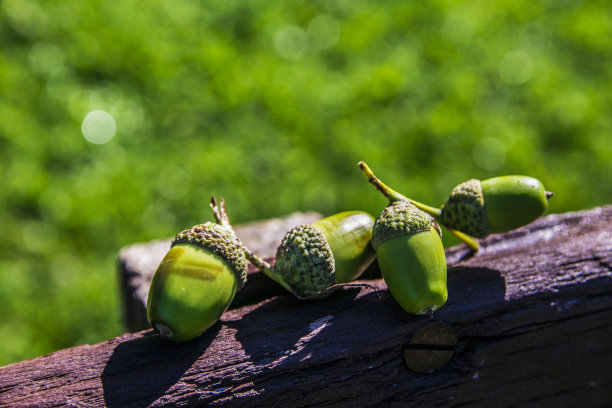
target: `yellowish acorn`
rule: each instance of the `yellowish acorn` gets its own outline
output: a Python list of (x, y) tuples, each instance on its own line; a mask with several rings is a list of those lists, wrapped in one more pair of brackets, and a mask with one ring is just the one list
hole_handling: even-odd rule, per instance
[(160, 264), (152, 280), (147, 303), (147, 316), (151, 325), (161, 336), (174, 341), (185, 341), (198, 336), (211, 327), (229, 306), (238, 290), (243, 286), (246, 280), (247, 264), (242, 245), (230, 225), (223, 200), (219, 206), (213, 196), (211, 204), (217, 223), (208, 222), (194, 226), (177, 234), (172, 242), (171, 247)]

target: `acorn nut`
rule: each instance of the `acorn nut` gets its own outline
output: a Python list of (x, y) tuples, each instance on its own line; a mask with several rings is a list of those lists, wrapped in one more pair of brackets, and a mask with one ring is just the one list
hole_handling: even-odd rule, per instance
[(383, 277), (392, 295), (405, 311), (415, 314), (428, 314), (440, 308), (446, 301), (448, 296), (447, 289), (446, 259), (443, 245), (441, 239), (441, 231), (433, 218), (410, 203), (403, 201), (396, 201), (390, 203), (376, 220), (373, 232), (372, 245), (376, 251), (378, 263)]
[(247, 263), (242, 246), (230, 225), (223, 199), (220, 207), (213, 196), (211, 206), (215, 215), (216, 223), (208, 222), (194, 226), (177, 234), (172, 243), (170, 249), (161, 262), (152, 280), (147, 303), (147, 317), (152, 327), (162, 336), (174, 341), (185, 341), (198, 336), (211, 327), (228, 307), (236, 293), (246, 282)]
[(483, 238), (492, 233), (506, 232), (531, 223), (545, 213), (548, 207), (548, 200), (553, 194), (546, 191), (543, 185), (539, 180), (532, 177), (516, 175), (510, 175), (481, 180), (471, 179), (455, 187), (441, 209), (441, 224), (478, 238)]
[[(372, 245), (375, 249), (380, 270), (391, 294), (404, 310), (413, 314), (430, 314), (444, 305), (448, 297), (446, 259), (439, 226), (432, 217), (412, 204), (402, 196), (382, 183), (374, 184), (389, 200), (389, 204), (376, 220), (373, 228)], [(359, 162), (360, 167), (369, 180), (374, 176), (364, 162)]]
[(479, 251), (479, 244), (476, 238), (483, 238), (492, 233), (506, 232), (531, 223), (545, 213), (548, 207), (548, 200), (554, 194), (545, 190), (543, 184), (533, 177), (513, 175), (509, 176), (501, 176), (480, 181), (475, 179), (469, 180), (455, 187), (446, 202), (439, 208), (429, 206), (411, 199), (390, 189), (376, 177), (365, 163), (360, 162), (359, 166), (372, 184), (384, 194), (386, 188), (395, 197), (409, 202), (430, 215), (440, 224), (475, 251)]
[(375, 254), (370, 245), (374, 218), (368, 213), (361, 211), (346, 211), (324, 218), (309, 225), (300, 225), (288, 231), (277, 251), (274, 267), (262, 260), (245, 248), (246, 256), (255, 266), (298, 298), (322, 298), (330, 295), (334, 289), (355, 279), (362, 274), (375, 258)]

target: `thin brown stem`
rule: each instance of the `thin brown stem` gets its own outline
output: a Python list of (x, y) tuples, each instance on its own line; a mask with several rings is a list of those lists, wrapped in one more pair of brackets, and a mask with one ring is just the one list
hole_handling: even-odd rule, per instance
[(215, 196), (211, 196), (211, 201), (209, 205), (212, 209), (215, 220), (217, 223), (226, 226), (230, 226), (230, 221), (227, 212), (224, 198), (222, 198), (220, 204), (217, 200)]
[(474, 251), (479, 251), (479, 244), (476, 238), (474, 238), (466, 234), (448, 227), (441, 222), (441, 210), (413, 200), (397, 192), (389, 187), (377, 178), (365, 162), (361, 161), (358, 164), (360, 168), (370, 183), (386, 197), (389, 201), (391, 203), (395, 201), (406, 201), (432, 216), (437, 222), (444, 226), (454, 235), (467, 245), (471, 249)]

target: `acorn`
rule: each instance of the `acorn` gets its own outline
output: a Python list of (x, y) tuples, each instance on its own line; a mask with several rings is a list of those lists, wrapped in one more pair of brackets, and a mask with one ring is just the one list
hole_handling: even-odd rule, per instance
[(198, 336), (211, 327), (229, 306), (238, 290), (244, 286), (247, 274), (247, 262), (242, 245), (230, 225), (224, 201), (219, 205), (213, 196), (210, 204), (217, 222), (208, 222), (194, 226), (177, 234), (173, 240), (170, 249), (161, 262), (152, 280), (147, 303), (147, 316), (151, 325), (161, 336), (174, 341), (185, 341)]
[(478, 238), (483, 238), (493, 233), (506, 232), (528, 224), (534, 221), (545, 213), (548, 207), (548, 199), (554, 194), (546, 191), (542, 183), (536, 178), (518, 175), (508, 175), (482, 180), (471, 179), (455, 187), (452, 191), (448, 199), (441, 208), (440, 218), (443, 225), (465, 233)]
[[(393, 297), (405, 311), (414, 314), (430, 314), (444, 305), (448, 297), (446, 259), (441, 237), (441, 231), (434, 218), (411, 203), (402, 196), (382, 183), (374, 184), (389, 199), (389, 204), (376, 220), (373, 228), (372, 245), (375, 249), (380, 271)], [(369, 179), (368, 169), (364, 162), (359, 162), (360, 166)]]
[[(409, 202), (430, 215), (440, 224), (475, 251), (479, 251), (479, 244), (476, 238), (483, 238), (493, 233), (506, 232), (531, 223), (545, 213), (548, 207), (548, 199), (552, 197), (553, 193), (546, 191), (542, 183), (537, 179), (527, 176), (511, 175), (492, 178), (481, 181), (475, 179), (469, 180), (455, 187), (446, 202), (439, 208), (429, 206), (406, 197), (394, 191), (395, 196)], [(376, 177), (365, 163), (360, 162), (359, 166), (372, 184), (381, 191), (389, 188)]]
[(337, 287), (344, 286), (362, 274), (376, 257), (370, 243), (374, 218), (364, 211), (346, 211), (322, 219), (309, 225), (301, 225), (293, 228), (287, 232), (277, 250), (275, 263), (273, 267), (245, 248), (246, 257), (260, 270), (299, 299), (321, 298), (329, 296)]

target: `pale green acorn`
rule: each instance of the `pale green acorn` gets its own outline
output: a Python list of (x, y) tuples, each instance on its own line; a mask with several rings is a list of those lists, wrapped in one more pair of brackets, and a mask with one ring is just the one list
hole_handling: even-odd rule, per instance
[[(483, 238), (493, 233), (506, 232), (531, 223), (545, 213), (548, 207), (548, 200), (553, 194), (545, 190), (543, 184), (535, 178), (524, 176), (513, 175), (492, 178), (480, 181), (475, 179), (469, 180), (455, 187), (446, 202), (439, 208), (432, 207), (418, 202), (393, 191), (392, 196), (407, 201), (426, 212), (453, 234), (475, 251), (479, 251), (479, 244), (476, 238)], [(365, 163), (361, 162), (359, 165), (372, 184), (381, 191), (389, 188), (376, 177)]]
[[(448, 297), (447, 286), (447, 274), (445, 253), (441, 238), (441, 231), (438, 225), (430, 215), (419, 209), (393, 190), (380, 182), (373, 185), (389, 199), (389, 204), (377, 219), (373, 228), (372, 245), (375, 249), (380, 270), (389, 290), (394, 298), (405, 311), (414, 314), (430, 314), (444, 305)], [(365, 163), (360, 162), (360, 166), (370, 181), (373, 175)]]
[(370, 244), (374, 219), (370, 214), (362, 211), (346, 211), (322, 219), (310, 225), (300, 225), (288, 231), (277, 250), (275, 263), (273, 267), (246, 249), (247, 258), (264, 273), (297, 297), (303, 299), (327, 297), (336, 288), (346, 284), (361, 275), (373, 260), (375, 256)]
[(247, 263), (242, 246), (230, 225), (225, 209), (224, 202), (219, 207), (213, 196), (211, 204), (217, 223), (208, 222), (194, 226), (177, 234), (172, 243), (170, 249), (160, 264), (153, 278), (148, 296), (147, 307), (147, 316), (151, 325), (161, 336), (174, 341), (185, 341), (198, 336), (211, 327), (228, 307), (236, 294), (246, 281)]
[(511, 176), (503, 176), (482, 180), (471, 179), (455, 187), (441, 209), (441, 223), (446, 226), (478, 238), (483, 238), (492, 233), (506, 232), (531, 223), (545, 213), (548, 207), (548, 200), (553, 194), (546, 191), (542, 183), (536, 178), (525, 176), (513, 175)]

